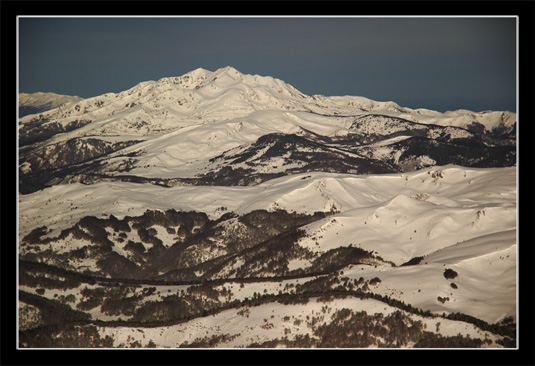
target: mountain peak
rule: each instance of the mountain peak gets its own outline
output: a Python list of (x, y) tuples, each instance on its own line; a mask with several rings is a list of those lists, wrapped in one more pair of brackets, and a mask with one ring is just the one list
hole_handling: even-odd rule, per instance
[[(422, 124), (427, 124), (493, 131), (497, 128), (501, 132), (511, 133), (516, 121), (516, 114), (497, 112), (478, 113), (463, 111), (441, 113), (429, 110), (404, 108), (391, 101), (384, 102), (376, 101), (360, 96), (340, 96), (306, 95), (282, 80), (273, 77), (254, 74), (244, 74), (232, 66), (228, 65), (213, 71), (199, 67), (180, 76), (162, 78), (157, 81), (145, 81), (119, 94), (107, 94), (78, 102), (61, 110), (51, 111), (45, 115), (48, 120), (61, 120), (65, 125), (82, 116), (88, 120), (110, 119), (99, 125), (96, 133), (118, 135), (126, 133), (137, 135), (150, 134), (173, 130), (196, 123), (210, 123), (244, 117), (254, 112), (267, 110), (278, 111), (311, 112), (317, 115), (344, 116), (359, 114), (371, 114), (403, 119)], [(138, 124), (143, 121), (145, 128), (138, 130)], [(20, 94), (21, 107), (26, 95)], [(22, 121), (31, 121), (31, 116)]]
[(243, 81), (245, 75), (233, 67), (231, 66), (227, 66), (216, 70), (213, 74), (213, 79), (229, 79), (237, 81)]
[(244, 80), (244, 75), (234, 68), (230, 66), (225, 66), (227, 67), (220, 68), (215, 71), (211, 71), (203, 68), (198, 68), (177, 77), (166, 77), (159, 79), (159, 83), (169, 83), (178, 84), (187, 89), (197, 89), (201, 87), (214, 82), (217, 80), (218, 84), (223, 80), (231, 82), (240, 81)]
[(183, 75), (184, 76), (188, 75), (196, 79), (201, 78), (205, 78), (213, 73), (212, 71), (202, 68), (198, 68), (196, 69), (191, 71)]
[(35, 93), (19, 93), (19, 118), (26, 116), (26, 115), (38, 113), (59, 107), (60, 106), (72, 102), (76, 102), (82, 100), (82, 98), (75, 96), (65, 95), (49, 92), (37, 92)]
[(216, 73), (218, 72), (222, 72), (232, 74), (243, 74), (235, 68), (229, 65), (227, 66), (226, 66), (217, 70)]

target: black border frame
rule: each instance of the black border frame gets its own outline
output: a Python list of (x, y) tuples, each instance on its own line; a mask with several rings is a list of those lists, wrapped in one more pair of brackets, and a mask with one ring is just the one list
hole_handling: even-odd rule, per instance
[[(459, 350), (229, 350), (52, 350), (18, 350), (15, 343), (16, 321), (12, 295), (17, 292), (12, 260), (16, 255), (16, 238), (1, 241), (2, 270), (1, 283), (2, 307), (0, 364), (5, 365), (95, 365), (114, 364), (137, 365), (210, 364), (263, 364), (342, 365), (346, 364), (405, 365), (457, 365), (466, 364), (489, 365), (534, 365), (534, 292), (533, 217), (534, 199), (533, 154), (534, 94), (534, 25), (535, 1), (368, 1), (326, 2), (315, 1), (299, 2), (242, 2), (122, 1), (53, 2), (43, 1), (0, 1), (0, 9), (2, 30), (1, 37), (2, 119), (2, 162), (4, 179), (0, 179), (3, 184), (3, 211), (16, 210), (17, 203), (15, 174), (17, 167), (13, 149), (16, 124), (9, 122), (16, 118), (17, 96), (15, 92), (16, 80), (16, 16), (21, 15), (283, 15), (377, 15), (458, 16), (505, 15), (518, 17), (519, 31), (518, 113), (519, 117), (519, 200), (518, 204), (519, 230), (519, 321), (519, 349)], [(9, 212), (4, 217), (4, 236), (13, 234)]]

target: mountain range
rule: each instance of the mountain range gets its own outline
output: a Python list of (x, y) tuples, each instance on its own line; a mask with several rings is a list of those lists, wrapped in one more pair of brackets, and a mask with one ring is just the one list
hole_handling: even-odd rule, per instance
[(75, 96), (64, 95), (53, 93), (48, 93), (39, 92), (35, 93), (19, 93), (19, 109), (18, 111), (19, 119), (27, 115), (34, 114), (53, 109), (65, 104), (82, 100), (82, 98)]
[(199, 68), (181, 76), (143, 82), (125, 91), (79, 100), (19, 118), (19, 256), (20, 343), (22, 347), (254, 347), (329, 348), (403, 347), (430, 348), (514, 347), (516, 342), (516, 114), (508, 111), (438, 111), (404, 108), (393, 102), (377, 102), (364, 97), (308, 95), (273, 77), (243, 74), (230, 66), (212, 72)]
[(71, 103), (41, 114), (22, 117), (19, 125), (21, 192), (28, 192), (58, 183), (110, 181), (151, 181), (167, 186), (187, 184), (247, 185), (281, 175), (312, 171), (322, 171), (363, 174), (405, 172), (436, 165), (455, 164), (471, 167), (512, 166), (516, 161), (516, 114), (508, 112), (471, 112), (463, 110), (443, 113), (420, 109), (403, 108), (392, 102), (377, 102), (361, 97), (341, 97), (307, 96), (284, 82), (268, 77), (244, 75), (229, 66), (214, 72), (198, 69), (177, 78), (165, 78), (155, 82), (143, 82), (122, 93), (108, 94)]

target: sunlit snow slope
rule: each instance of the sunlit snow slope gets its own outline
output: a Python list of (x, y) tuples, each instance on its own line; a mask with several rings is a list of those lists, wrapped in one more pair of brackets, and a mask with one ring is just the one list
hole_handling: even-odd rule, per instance
[(81, 100), (82, 98), (75, 96), (62, 95), (54, 93), (47, 93), (39, 92), (35, 93), (19, 93), (19, 119), (30, 114), (34, 114), (50, 110), (71, 102), (75, 102)]
[[(251, 185), (277, 176), (299, 172), (316, 171), (367, 174), (416, 170), (427, 166), (453, 164), (478, 167), (512, 166), (516, 158), (515, 140), (516, 114), (508, 112), (472, 112), (463, 110), (443, 113), (420, 109), (403, 108), (392, 102), (377, 102), (361, 97), (332, 97), (305, 95), (283, 81), (269, 77), (242, 74), (231, 66), (213, 72), (198, 69), (179, 77), (143, 82), (124, 92), (107, 94), (71, 103), (41, 114), (27, 116), (19, 120), (21, 188), (24, 193), (55, 184), (76, 182), (91, 183), (104, 180), (144, 181), (151, 177), (161, 184), (170, 186), (180, 184)], [(242, 180), (231, 178), (223, 166), (243, 176)]]
[(278, 78), (242, 74), (230, 66), (212, 72), (200, 68), (184, 75), (140, 83), (129, 90), (81, 100), (19, 119), (19, 256), (20, 344), (24, 347), (190, 347), (321, 347), (406, 347), (429, 348), (516, 347), (517, 296), (517, 213), (516, 114), (508, 112), (434, 111), (401, 107), (393, 102), (378, 102), (362, 97), (305, 95)]

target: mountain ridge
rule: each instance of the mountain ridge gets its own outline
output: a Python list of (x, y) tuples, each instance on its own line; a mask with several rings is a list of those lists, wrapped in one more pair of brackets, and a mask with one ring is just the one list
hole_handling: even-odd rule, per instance
[[(516, 116), (507, 112), (489, 112), (477, 114), (472, 112), (430, 113), (400, 107), (392, 102), (377, 102), (361, 97), (343, 97), (307, 96), (283, 81), (270, 77), (243, 74), (230, 66), (214, 71), (196, 69), (182, 76), (140, 83), (128, 90), (117, 94), (108, 94), (71, 103), (47, 112), (22, 118), (19, 125), (21, 152), (21, 174), (28, 187), (51, 185), (50, 174), (54, 173), (64, 182), (72, 181), (71, 176), (90, 173), (95, 177), (105, 174), (109, 176), (114, 167), (123, 167), (111, 174), (119, 180), (125, 175), (162, 179), (192, 179), (201, 184), (203, 175), (211, 182), (218, 169), (210, 163), (223, 152), (238, 148), (251, 149), (267, 134), (306, 136), (309, 146), (325, 145), (311, 155), (293, 151), (289, 144), (273, 164), (285, 175), (299, 163), (305, 171), (316, 169), (303, 160), (330, 161), (340, 159), (354, 162), (346, 166), (339, 166), (340, 172), (391, 172), (432, 166), (438, 157), (415, 154), (414, 147), (399, 147), (400, 141), (387, 142), (394, 137), (426, 137), (420, 144), (432, 146), (437, 141), (448, 146), (473, 144), (486, 151), (478, 154), (501, 157), (503, 164), (510, 165), (515, 158)], [(452, 164), (481, 166), (497, 164), (475, 157), (470, 161), (461, 156), (448, 160), (440, 159), (439, 165)], [(255, 182), (261, 169), (249, 161), (246, 168), (253, 175), (246, 181)], [(85, 147), (82, 154), (67, 153), (61, 157), (50, 152), (72, 150), (71, 146)], [(397, 154), (404, 150), (411, 151), (402, 162)], [(378, 168), (363, 168), (365, 160)], [(364, 146), (382, 141), (382, 146)], [(55, 161), (53, 172), (48, 161)], [(294, 158), (284, 157), (291, 153)]]
[(199, 68), (181, 76), (140, 83), (125, 91), (82, 100), (19, 119), (18, 266), (20, 347), (54, 348), (201, 347), (375, 348), (379, 347), (452, 348), (512, 348), (516, 347), (517, 219), (516, 115), (508, 112), (433, 111), (404, 108), (393, 102), (376, 102), (363, 97), (306, 95), (282, 81), (269, 77), (242, 74), (230, 66), (212, 72)]
[[(195, 90), (203, 88), (203, 92), (209, 92), (208, 87), (216, 88), (233, 86), (243, 89), (247, 86), (261, 87), (265, 86), (291, 96), (296, 96), (300, 99), (306, 99), (310, 101), (328, 103), (328, 107), (336, 110), (336, 107), (350, 107), (365, 111), (375, 111), (379, 110), (400, 112), (415, 115), (414, 118), (421, 118), (427, 114), (432, 117), (442, 116), (449, 117), (448, 123), (455, 123), (451, 118), (462, 116), (473, 121), (477, 121), (477, 117), (482, 117), (494, 111), (475, 112), (467, 110), (448, 111), (443, 113), (422, 108), (416, 109), (401, 107), (396, 103), (391, 101), (385, 102), (378, 102), (361, 96), (339, 96), (307, 95), (299, 91), (292, 86), (279, 79), (267, 76), (243, 74), (232, 67), (228, 66), (213, 72), (200, 68), (177, 77), (165, 77), (155, 81), (140, 82), (131, 88), (119, 93), (107, 93), (100, 96), (86, 98), (89, 104), (100, 99), (113, 96), (117, 98), (141, 93), (146, 94), (156, 88), (161, 88), (173, 86), (179, 86), (175, 90)], [(503, 119), (508, 127), (514, 122), (510, 119), (517, 114), (503, 110), (503, 113), (509, 117)], [(99, 106), (104, 106), (104, 101), (100, 100)], [(86, 106), (86, 113), (92, 107)], [(496, 126), (492, 125), (488, 127), (494, 128)], [(81, 112), (80, 108), (75, 112)]]
[(19, 118), (29, 115), (39, 113), (50, 110), (71, 102), (82, 100), (83, 98), (77, 96), (63, 95), (50, 92), (37, 92), (35, 93), (19, 93), (18, 104), (19, 107), (18, 112)]

